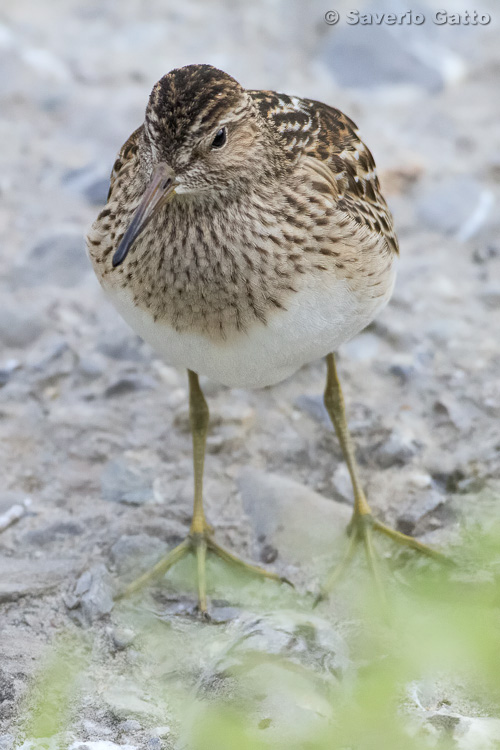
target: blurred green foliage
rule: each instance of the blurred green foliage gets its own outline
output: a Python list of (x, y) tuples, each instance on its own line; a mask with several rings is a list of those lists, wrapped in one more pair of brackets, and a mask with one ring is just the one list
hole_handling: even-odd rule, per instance
[[(262, 649), (255, 639), (260, 630), (237, 632), (237, 623), (206, 625), (184, 618), (177, 624), (140, 602), (115, 610), (114, 619), (139, 633), (135, 645), (138, 657), (129, 674), (120, 673), (121, 684), (136, 695), (136, 704), (142, 698), (151, 706), (151, 727), (162, 721), (171, 723), (180, 739), (167, 746), (189, 750), (397, 750), (447, 750), (456, 747), (452, 735), (456, 712), (469, 716), (500, 717), (500, 528), (492, 526), (488, 531), (471, 530), (453, 552), (457, 565), (449, 570), (408, 555), (386, 578), (390, 612), (383, 612), (366, 574), (361, 576), (362, 566), (332, 594), (331, 600), (312, 612), (312, 598), (240, 580), (231, 593), (266, 623), (275, 628), (276, 616), (267, 613), (280, 610), (285, 623), (293, 604), (298, 623), (290, 627), (290, 649)], [(106, 673), (112, 682), (113, 660), (97, 665), (83, 641), (67, 639), (52, 651), (27, 697), (27, 717), (22, 734), (31, 741), (64, 735), (78, 708), (78, 685), (86, 681), (85, 690)], [(325, 654), (308, 662), (296, 645), (308, 627), (313, 639), (318, 626), (333, 619), (332, 631), (341, 632), (349, 652), (349, 666), (341, 676), (325, 665)], [(221, 689), (206, 684), (206, 674), (213, 674)], [(275, 695), (275, 703), (263, 699), (267, 691)], [(337, 603), (343, 602), (342, 617), (336, 616)], [(31, 747), (57, 747), (40, 741)], [(444, 721), (426, 721), (436, 714)], [(298, 717), (297, 729), (290, 718)]]

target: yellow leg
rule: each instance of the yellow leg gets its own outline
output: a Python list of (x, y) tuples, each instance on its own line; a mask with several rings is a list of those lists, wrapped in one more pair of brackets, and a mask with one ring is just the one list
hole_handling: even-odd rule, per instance
[(384, 598), (383, 589), (379, 570), (372, 542), (372, 531), (378, 531), (400, 544), (410, 547), (439, 561), (449, 563), (448, 558), (413, 538), (394, 530), (374, 519), (360, 482), (353, 444), (348, 429), (343, 396), (336, 368), (334, 355), (330, 354), (326, 357), (327, 367), (327, 377), (324, 395), (324, 403), (336, 431), (349, 472), (354, 494), (354, 510), (348, 529), (350, 540), (347, 550), (342, 560), (329, 575), (315, 603), (325, 598), (339, 579), (344, 574), (354, 555), (356, 545), (361, 542), (364, 547), (368, 564), (378, 590)]
[(280, 582), (290, 582), (274, 573), (257, 566), (250, 565), (218, 545), (212, 538), (212, 529), (206, 520), (203, 504), (203, 476), (206, 442), (209, 418), (209, 410), (199, 383), (198, 375), (188, 369), (190, 400), (190, 424), (193, 443), (194, 499), (192, 520), (187, 538), (164, 557), (152, 568), (129, 585), (120, 596), (121, 598), (142, 589), (145, 584), (164, 575), (167, 571), (188, 554), (196, 554), (197, 571), (198, 608), (203, 615), (207, 616), (206, 565), (207, 552), (213, 553), (225, 562), (249, 573)]

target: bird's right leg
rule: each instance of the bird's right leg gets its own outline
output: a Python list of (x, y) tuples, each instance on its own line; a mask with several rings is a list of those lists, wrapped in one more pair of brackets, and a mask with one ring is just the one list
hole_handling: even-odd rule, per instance
[(195, 553), (197, 565), (198, 609), (205, 616), (207, 612), (206, 573), (206, 560), (207, 552), (212, 553), (225, 562), (249, 573), (281, 582), (289, 582), (276, 574), (243, 561), (216, 543), (212, 538), (213, 532), (205, 517), (203, 502), (203, 477), (206, 442), (209, 418), (209, 409), (200, 386), (197, 374), (188, 370), (190, 402), (189, 414), (193, 445), (194, 499), (192, 520), (187, 538), (164, 557), (152, 568), (130, 584), (120, 596), (126, 596), (135, 592), (153, 579), (163, 576), (169, 569), (189, 553)]

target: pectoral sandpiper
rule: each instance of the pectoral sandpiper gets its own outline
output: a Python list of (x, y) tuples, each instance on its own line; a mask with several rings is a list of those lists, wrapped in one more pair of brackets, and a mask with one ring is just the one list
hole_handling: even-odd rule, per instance
[(373, 573), (376, 573), (371, 532), (379, 531), (396, 541), (436, 557), (434, 551), (374, 519), (362, 489), (349, 432), (333, 352), (370, 323), (391, 297), (398, 247), (390, 212), (382, 196), (371, 153), (360, 138), (355, 124), (342, 112), (322, 103), (270, 91), (246, 90), (229, 75), (208, 65), (192, 65), (169, 72), (153, 88), (142, 124), (123, 145), (113, 168), (107, 204), (95, 221), (88, 236), (89, 256), (106, 294), (131, 327), (169, 363), (188, 369), (194, 461), (194, 509), (188, 538), (127, 589), (134, 591), (155, 575), (162, 575), (188, 552), (196, 554), (199, 610), (207, 612), (205, 561), (207, 552), (269, 578), (280, 580), (275, 573), (246, 564), (216, 543), (203, 510), (202, 481), (209, 411), (198, 380), (199, 373), (230, 387), (255, 388), (276, 384), (310, 361), (326, 356), (327, 374), (324, 402), (337, 433), (352, 480), (355, 501), (346, 556), (322, 590), (324, 596), (362, 542)]

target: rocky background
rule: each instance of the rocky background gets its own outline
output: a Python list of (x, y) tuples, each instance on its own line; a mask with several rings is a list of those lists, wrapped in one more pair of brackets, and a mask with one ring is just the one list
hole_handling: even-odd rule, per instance
[[(493, 16), (490, 25), (434, 25), (430, 19), (438, 6), (417, 5), (429, 18), (423, 26), (326, 25), (324, 2), (247, 2), (150, 0), (3, 0), (0, 10), (0, 235), (0, 466), (0, 749), (18, 748), (29, 685), (61, 635), (85, 640), (94, 665), (70, 724), (71, 747), (178, 748), (190, 743), (180, 716), (181, 698), (168, 687), (172, 673), (198, 695), (219, 695), (216, 679), (238, 649), (289, 656), (340, 679), (349, 666), (349, 623), (336, 596), (310, 615), (310, 598), (341, 548), (351, 495), (341, 453), (323, 409), (324, 363), (313, 363), (277, 387), (255, 392), (232, 391), (204, 382), (212, 417), (206, 469), (206, 506), (218, 540), (247, 558), (261, 561), (297, 582), (297, 594), (255, 581), (239, 581), (212, 566), (213, 625), (198, 623), (189, 565), (181, 567), (139, 601), (112, 608), (117, 581), (128, 580), (186, 535), (190, 517), (192, 484), (186, 374), (165, 366), (125, 325), (103, 297), (86, 257), (83, 236), (105, 199), (111, 166), (124, 139), (140, 124), (150, 88), (169, 68), (205, 61), (225, 69), (248, 87), (275, 89), (323, 100), (345, 110), (357, 123), (374, 154), (401, 240), (399, 277), (391, 304), (369, 328), (339, 351), (339, 367), (366, 491), (379, 517), (439, 548), (456, 541), (467, 523), (491, 524), (500, 498), (500, 252), (499, 9), (492, 0), (476, 8)], [(472, 737), (500, 736), (500, 715), (476, 707), (452, 690), (433, 688), (424, 701), (412, 694), (412, 715), (450, 738), (450, 747), (483, 748)], [(277, 708), (270, 687), (260, 703), (261, 718), (278, 714), (289, 728), (302, 731), (324, 714), (320, 699), (308, 706), (289, 697)], [(366, 11), (409, 10), (393, 0), (383, 6), (356, 5)], [(473, 8), (448, 0), (449, 13)], [(343, 15), (354, 6), (337, 0), (333, 6)], [(298, 634), (313, 628), (315, 646)]]

